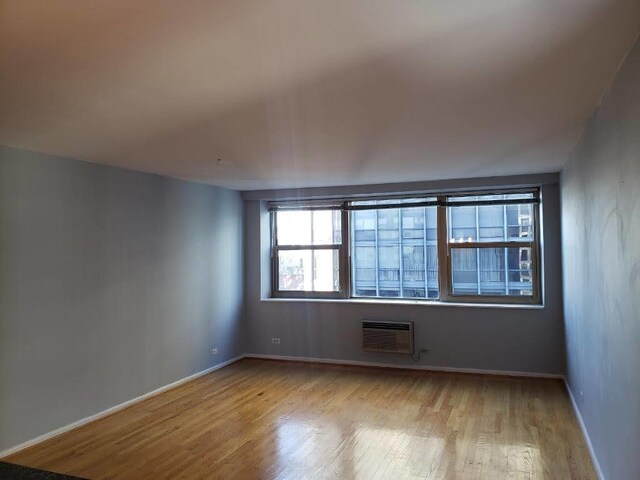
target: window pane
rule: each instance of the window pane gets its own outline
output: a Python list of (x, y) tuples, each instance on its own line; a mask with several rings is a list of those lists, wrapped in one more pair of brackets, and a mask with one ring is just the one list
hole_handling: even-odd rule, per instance
[(351, 213), (353, 235), (351, 248), (353, 273), (352, 278), (352, 289), (354, 296), (410, 298), (438, 298), (437, 223), (437, 207), (410, 207), (375, 210), (358, 210)]
[(357, 246), (354, 250), (352, 259), (354, 267), (354, 282), (360, 290), (367, 290), (372, 289), (375, 293), (376, 283), (376, 249), (372, 246)]
[(277, 245), (307, 245), (311, 244), (311, 211), (283, 211), (276, 213), (277, 233)]
[(508, 240), (513, 241), (522, 240), (529, 241), (533, 241), (534, 239), (533, 210), (534, 206), (530, 204), (525, 205), (512, 205), (506, 206), (507, 228), (507, 234)]
[(286, 246), (289, 245), (318, 245), (341, 244), (341, 212), (338, 210), (316, 210), (314, 211), (280, 211), (276, 213), (277, 233), (277, 244)]
[(279, 250), (278, 255), (279, 276), (278, 283), (280, 291), (301, 291), (334, 292), (339, 291), (339, 257), (337, 248), (329, 250)]
[(403, 279), (406, 284), (411, 284), (411, 282), (424, 282), (425, 271), (424, 252), (424, 246), (403, 246)]
[(382, 246), (378, 248), (379, 256), (379, 268), (384, 269), (399, 269), (400, 267), (398, 253), (399, 255), (398, 246)]
[[(529, 204), (514, 205), (488, 205), (453, 207), (448, 207), (449, 229), (449, 243), (475, 242), (520, 241), (530, 242), (534, 240), (533, 211), (535, 205)], [(533, 193), (519, 194), (491, 195), (466, 197), (451, 197), (448, 201), (489, 200), (509, 200), (527, 198), (532, 198)]]
[(533, 296), (532, 269), (531, 256), (532, 252), (530, 247), (511, 247), (507, 248), (452, 248), (451, 253), (452, 276), (453, 294), (458, 295), (526, 296)]
[(452, 249), (451, 254), (451, 262), (453, 294), (478, 294), (478, 266), (477, 249)]
[(312, 225), (313, 245), (322, 245), (337, 244), (341, 243), (341, 219), (340, 212), (335, 210), (330, 210), (328, 211), (315, 211), (311, 212), (312, 216)]

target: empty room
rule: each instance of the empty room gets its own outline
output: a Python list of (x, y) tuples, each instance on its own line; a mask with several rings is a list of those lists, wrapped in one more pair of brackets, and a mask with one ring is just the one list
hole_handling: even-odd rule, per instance
[(0, 480), (248, 479), (640, 480), (640, 0), (0, 0)]

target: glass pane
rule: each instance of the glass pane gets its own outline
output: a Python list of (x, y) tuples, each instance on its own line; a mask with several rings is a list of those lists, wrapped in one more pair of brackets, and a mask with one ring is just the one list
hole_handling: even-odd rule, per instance
[(337, 248), (328, 250), (280, 250), (278, 254), (279, 276), (278, 282), (280, 291), (301, 291), (334, 292), (339, 291), (339, 257)]
[(378, 248), (378, 274), (379, 280), (385, 288), (395, 287), (399, 287), (400, 271), (400, 267), (399, 250), (398, 246), (382, 246)]
[(452, 281), (453, 289), (452, 293), (462, 295), (479, 294), (478, 285), (478, 266), (477, 249), (452, 249), (451, 254), (451, 261)]
[(425, 235), (425, 227), (426, 221), (424, 213), (424, 208), (407, 208), (401, 210), (402, 234), (403, 239), (423, 239)]
[(425, 266), (424, 257), (424, 246), (403, 246), (403, 281), (406, 286), (414, 286), (413, 282), (421, 282), (424, 287)]
[(313, 240), (312, 244), (316, 245), (341, 244), (341, 233), (340, 212), (335, 210), (331, 210), (329, 211), (315, 211), (311, 212), (312, 216), (312, 230)]
[(530, 247), (510, 247), (508, 248), (452, 248), (451, 257), (453, 294), (458, 295), (524, 296), (533, 296), (532, 252)]
[(476, 207), (452, 207), (448, 209), (449, 213), (449, 236), (452, 242), (456, 241), (460, 242), (465, 241), (477, 241), (477, 226)]
[(352, 261), (352, 289), (354, 296), (412, 298), (438, 298), (437, 225), (437, 207), (412, 207), (406, 208), (353, 211), (351, 215), (353, 232), (351, 249)]
[(320, 245), (341, 244), (341, 212), (338, 210), (317, 210), (313, 211), (305, 210), (301, 211), (282, 211), (276, 212), (277, 236), (277, 244), (282, 246), (293, 245)]
[(528, 241), (534, 241), (534, 234), (533, 213), (534, 205), (528, 204), (523, 205), (512, 205), (506, 206), (507, 230), (507, 239), (511, 241), (523, 240)]
[(375, 293), (376, 283), (376, 249), (372, 246), (357, 246), (354, 250), (352, 259), (354, 267), (354, 282), (358, 287), (361, 290), (373, 289)]
[(276, 213), (277, 235), (277, 245), (307, 245), (311, 244), (311, 211), (283, 211)]
[(355, 233), (355, 240), (358, 241), (375, 241), (376, 234), (375, 229), (373, 230), (356, 230)]
[[(482, 242), (515, 241), (530, 242), (534, 240), (534, 226), (533, 221), (534, 205), (530, 204), (514, 205), (489, 205), (454, 207), (448, 207), (449, 243)], [(525, 194), (490, 195), (484, 196), (450, 198), (449, 201), (483, 199), (494, 200), (532, 198), (533, 194)]]

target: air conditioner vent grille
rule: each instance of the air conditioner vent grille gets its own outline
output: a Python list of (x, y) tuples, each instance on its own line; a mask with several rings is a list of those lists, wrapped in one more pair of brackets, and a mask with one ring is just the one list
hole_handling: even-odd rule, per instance
[(413, 326), (412, 322), (391, 322), (363, 321), (363, 351), (380, 352), (407, 353), (413, 353)]

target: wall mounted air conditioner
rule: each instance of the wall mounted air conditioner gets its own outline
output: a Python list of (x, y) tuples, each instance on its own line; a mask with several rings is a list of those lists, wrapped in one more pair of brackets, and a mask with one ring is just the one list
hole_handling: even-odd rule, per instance
[(412, 354), (414, 350), (413, 327), (413, 322), (391, 322), (363, 320), (362, 325), (362, 343), (364, 351), (375, 352), (407, 353)]

